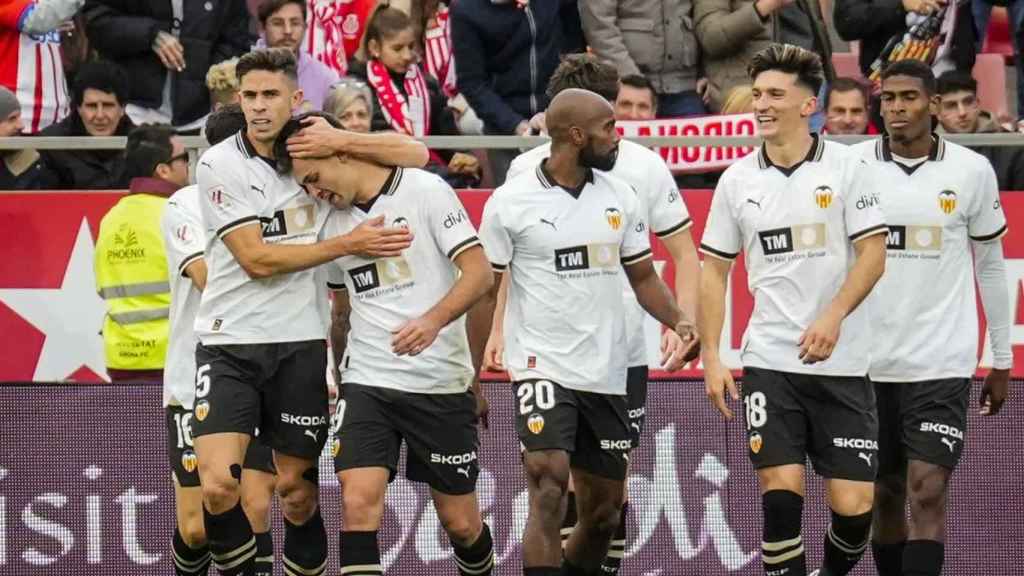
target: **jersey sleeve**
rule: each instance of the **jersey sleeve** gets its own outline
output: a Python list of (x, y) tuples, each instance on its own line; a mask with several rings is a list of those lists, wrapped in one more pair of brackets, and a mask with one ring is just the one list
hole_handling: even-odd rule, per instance
[(737, 257), (742, 248), (742, 236), (738, 221), (735, 217), (731, 205), (728, 180), (724, 175), (720, 180), (713, 194), (710, 210), (705, 226), (700, 245), (701, 252), (718, 258), (731, 261)]
[(888, 227), (886, 226), (879, 193), (882, 185), (879, 168), (861, 158), (851, 161), (853, 169), (848, 170), (844, 190), (845, 195), (843, 204), (844, 220), (849, 240), (853, 243), (873, 235), (887, 232)]
[(622, 264), (627, 266), (644, 260), (652, 256), (649, 235), (649, 229), (646, 216), (647, 212), (643, 198), (631, 190), (624, 192), (625, 227), (620, 250)]
[(427, 193), (420, 194), (426, 206), (428, 226), (438, 249), (446, 255), (449, 259), (453, 260), (464, 251), (480, 244), (476, 231), (463, 205), (452, 188), (439, 178), (434, 178), (434, 189)]
[(259, 221), (258, 213), (248, 197), (249, 189), (249, 181), (244, 169), (243, 163), (225, 155), (211, 154), (219, 151), (214, 147), (200, 158), (196, 176), (201, 198), (200, 203), (204, 222), (208, 230), (220, 238), (239, 228)]
[(0, 28), (20, 31), (22, 23), (34, 4), (34, 0), (12, 0), (4, 3), (0, 7)]
[(681, 191), (677, 185), (670, 171), (664, 162), (660, 162), (651, 176), (651, 187), (647, 200), (647, 222), (653, 233), (660, 238), (665, 238), (683, 232), (692, 226), (692, 220), (682, 197)]
[(486, 254), (495, 272), (504, 273), (513, 255), (513, 245), (510, 233), (503, 221), (508, 215), (503, 213), (503, 202), (496, 192), (492, 194), (485, 204), (480, 230), (480, 237)]
[(161, 228), (170, 272), (185, 276), (185, 269), (192, 263), (203, 258), (205, 246), (202, 222), (198, 214), (193, 214), (175, 202), (168, 202), (161, 221)]
[(328, 288), (335, 291), (340, 290), (346, 290), (347, 286), (345, 282), (345, 274), (341, 267), (337, 261), (333, 261), (324, 264), (326, 271)]
[(992, 165), (986, 161), (981, 176), (978, 189), (969, 208), (968, 221), (968, 232), (972, 240), (976, 242), (988, 242), (1001, 238), (1007, 231), (1007, 222), (1001, 205), (997, 181)]

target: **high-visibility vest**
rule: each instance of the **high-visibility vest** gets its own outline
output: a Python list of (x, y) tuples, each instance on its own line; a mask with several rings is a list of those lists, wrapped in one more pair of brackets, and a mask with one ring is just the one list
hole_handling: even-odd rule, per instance
[(122, 370), (158, 370), (164, 367), (168, 338), (170, 291), (167, 263), (160, 222), (167, 199), (160, 196), (141, 193), (125, 196), (102, 219), (97, 241), (94, 264), (97, 290), (108, 306), (103, 329), (107, 368)]

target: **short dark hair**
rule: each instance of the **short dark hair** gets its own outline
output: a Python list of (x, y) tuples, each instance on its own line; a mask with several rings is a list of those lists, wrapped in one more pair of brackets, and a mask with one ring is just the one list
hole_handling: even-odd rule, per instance
[(174, 129), (170, 126), (158, 124), (145, 124), (134, 129), (128, 134), (125, 152), (125, 168), (124, 175), (125, 179), (153, 177), (157, 166), (162, 163), (168, 163), (173, 155), (173, 146), (171, 140), (175, 135)]
[(118, 65), (112, 62), (103, 60), (98, 60), (82, 64), (76, 72), (73, 84), (72, 100), (75, 107), (81, 106), (84, 99), (84, 93), (88, 88), (115, 95), (119, 105), (123, 106), (127, 103), (128, 95), (128, 85), (123, 69)]
[(912, 77), (919, 79), (923, 86), (925, 93), (930, 96), (936, 94), (936, 80), (931, 67), (922, 61), (914, 59), (903, 59), (891, 62), (883, 69), (880, 76), (883, 83), (887, 79), (894, 76), (900, 75)]
[(616, 68), (612, 65), (601, 61), (592, 55), (582, 53), (563, 56), (549, 80), (546, 95), (551, 99), (564, 90), (572, 88), (585, 89), (596, 93), (610, 101), (614, 101), (618, 92), (618, 74)]
[(964, 91), (977, 95), (977, 82), (970, 74), (965, 71), (950, 70), (940, 75), (936, 80), (936, 93), (941, 96), (955, 92)]
[(232, 136), (246, 127), (246, 122), (244, 114), (239, 104), (229, 104), (222, 107), (208, 116), (205, 126), (205, 137), (211, 146), (216, 144)]
[(753, 81), (762, 73), (769, 71), (776, 71), (797, 75), (797, 83), (801, 84), (808, 88), (814, 95), (818, 94), (825, 80), (824, 70), (821, 58), (816, 53), (794, 45), (788, 44), (774, 43), (755, 54), (748, 67), (748, 74)]
[(264, 0), (259, 6), (257, 10), (258, 21), (264, 26), (269, 17), (288, 4), (297, 4), (300, 8), (303, 20), (307, 21), (307, 9), (305, 0)]
[(650, 91), (655, 102), (656, 105), (657, 101), (657, 93), (654, 86), (647, 77), (641, 74), (631, 74), (620, 77), (618, 83), (638, 89), (644, 89)]
[(258, 70), (283, 73), (293, 81), (297, 81), (297, 62), (295, 54), (288, 48), (264, 48), (247, 53), (240, 58), (236, 66), (236, 75), (240, 83), (247, 73)]
[(839, 92), (842, 93), (855, 91), (860, 93), (867, 107), (869, 100), (868, 89), (866, 85), (856, 79), (848, 77), (838, 77), (827, 87), (824, 104), (824, 107), (827, 111), (833, 93)]
[(287, 139), (303, 129), (303, 121), (309, 118), (324, 118), (333, 128), (342, 129), (341, 123), (336, 117), (329, 113), (320, 111), (311, 111), (295, 116), (286, 123), (279, 133), (275, 141), (273, 149), (278, 172), (282, 174), (288, 174), (292, 172), (292, 159), (287, 149)]

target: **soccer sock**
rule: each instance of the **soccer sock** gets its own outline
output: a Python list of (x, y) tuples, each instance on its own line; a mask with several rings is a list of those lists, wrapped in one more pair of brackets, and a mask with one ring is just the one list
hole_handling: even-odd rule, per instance
[(273, 576), (274, 552), (272, 534), (269, 532), (255, 533), (256, 543), (256, 555), (254, 561), (255, 576)]
[(231, 509), (221, 514), (212, 514), (204, 507), (204, 523), (214, 566), (223, 576), (253, 575), (253, 563), (256, 552), (256, 541), (240, 501)]
[(309, 519), (302, 525), (294, 525), (285, 518), (285, 534), (283, 554), (284, 573), (288, 576), (320, 576), (326, 572), (328, 547), (326, 532), (319, 508), (317, 508)]
[(468, 547), (463, 547), (453, 541), (452, 544), (455, 560), (460, 576), (487, 576), (491, 574), (494, 564), (493, 545), (491, 533), (488, 525), (484, 523), (480, 534), (476, 541)]
[(801, 524), (803, 497), (793, 492), (784, 490), (771, 490), (762, 495), (763, 524), (762, 560), (765, 572), (774, 576), (806, 576), (806, 563), (801, 534)]
[(609, 549), (601, 568), (602, 574), (606, 574), (613, 575), (618, 574), (624, 555), (626, 540), (626, 522), (629, 503), (624, 501), (620, 514), (620, 520), (619, 525), (610, 543)]
[(381, 576), (383, 572), (381, 565), (376, 531), (341, 531), (340, 536), (340, 552), (341, 576)]
[(944, 543), (930, 540), (911, 540), (906, 543), (903, 555), (902, 567), (904, 576), (937, 576), (941, 574), (944, 561)]
[(561, 568), (557, 567), (529, 567), (531, 568), (523, 567), (523, 576), (561, 576), (562, 573)]
[(875, 565), (879, 576), (902, 576), (902, 571), (903, 553), (906, 541), (893, 544), (882, 544), (872, 541), (872, 551)]
[(176, 576), (205, 576), (211, 559), (209, 546), (205, 544), (199, 548), (192, 548), (187, 545), (181, 535), (179, 530), (175, 528), (173, 539), (173, 545), (172, 550)]
[(831, 516), (831, 522), (825, 540), (824, 559), (822, 573), (831, 576), (844, 576), (849, 573), (862, 557), (868, 545), (872, 516), (870, 511), (866, 513), (854, 516), (844, 516), (832, 511)]
[(567, 507), (560, 532), (562, 549), (564, 549), (578, 521), (575, 497), (574, 491), (567, 494)]

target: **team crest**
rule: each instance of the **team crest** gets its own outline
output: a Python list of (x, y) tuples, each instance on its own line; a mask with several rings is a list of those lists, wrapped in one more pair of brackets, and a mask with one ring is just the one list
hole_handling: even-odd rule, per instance
[(408, 230), (410, 228), (409, 223), (407, 218), (401, 216), (394, 219), (392, 225), (395, 227), (399, 227), (404, 228)]
[(197, 457), (193, 450), (186, 450), (182, 455), (181, 461), (183, 469), (187, 472), (191, 473), (195, 471), (197, 466)]
[(957, 203), (957, 194), (952, 190), (944, 190), (938, 194), (939, 206), (943, 213), (947, 214), (951, 214), (955, 211)]
[(606, 219), (608, 223), (612, 230), (617, 231), (621, 227), (622, 221), (622, 217), (621, 213), (618, 209), (614, 208), (606, 208), (605, 213)]
[(528, 429), (535, 435), (541, 433), (545, 425), (545, 421), (543, 416), (539, 414), (533, 414), (528, 418), (527, 425)]
[(818, 186), (814, 191), (815, 202), (818, 207), (822, 209), (827, 209), (831, 205), (833, 198), (833, 190), (828, 186)]
[(331, 451), (332, 458), (335, 458), (340, 454), (341, 444), (339, 439), (335, 437), (336, 438), (332, 438)]
[(195, 416), (198, 421), (204, 421), (209, 414), (210, 408), (208, 401), (203, 400), (196, 404), (194, 411)]
[(763, 446), (763, 439), (759, 432), (754, 431), (749, 438), (749, 443), (750, 449), (753, 454), (758, 454)]

